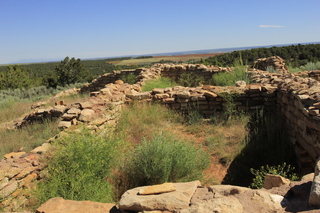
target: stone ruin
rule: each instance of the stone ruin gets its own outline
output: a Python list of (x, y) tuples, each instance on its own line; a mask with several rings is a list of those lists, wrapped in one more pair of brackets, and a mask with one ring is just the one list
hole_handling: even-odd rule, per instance
[[(193, 88), (178, 86), (173, 88), (157, 89), (147, 92), (141, 92), (141, 87), (146, 81), (163, 76), (176, 79), (185, 72), (191, 72), (209, 79), (215, 74), (222, 72), (230, 72), (231, 68), (220, 68), (222, 67), (188, 64), (157, 64), (149, 68), (141, 68), (133, 70), (116, 71), (101, 76), (82, 88), (81, 92), (90, 91), (91, 97), (84, 102), (76, 103), (67, 106), (61, 101), (57, 101), (55, 106), (43, 107), (44, 103), (40, 103), (33, 106), (33, 111), (22, 118), (7, 124), (8, 129), (20, 128), (24, 125), (46, 118), (60, 118), (59, 128), (70, 131), (80, 123), (84, 124), (93, 131), (105, 128), (106, 125), (114, 125), (123, 105), (134, 100), (145, 101), (153, 101), (162, 103), (173, 109), (187, 113), (190, 108), (196, 108), (205, 116), (210, 116), (216, 111), (223, 111), (226, 105), (225, 94), (234, 94), (237, 111), (256, 111), (257, 109), (272, 110), (276, 109), (283, 116), (292, 142), (295, 146), (296, 154), (304, 174), (313, 172), (317, 161), (320, 155), (320, 147), (317, 142), (320, 138), (320, 83), (314, 79), (288, 73), (283, 60), (278, 57), (273, 57), (257, 61), (256, 68), (248, 71), (254, 83), (247, 85), (239, 82), (236, 86), (223, 87), (208, 85), (203, 85)], [(41, 154), (45, 153), (51, 145), (49, 144), (62, 134), (50, 139), (41, 146), (28, 153), (8, 153), (0, 163), (0, 194), (3, 199), (2, 204), (7, 208), (13, 210), (25, 203), (27, 195), (22, 193), (22, 189), (31, 187), (35, 181), (41, 179), (41, 172), (45, 166), (41, 161)], [(121, 79), (130, 74), (134, 74), (136, 81), (134, 85), (124, 83)], [(269, 73), (259, 69), (270, 65), (282, 73)], [(316, 75), (315, 72), (309, 72), (308, 76)]]
[(288, 71), (288, 67), (286, 66), (284, 61), (281, 57), (277, 56), (271, 56), (273, 57), (263, 58), (259, 59), (254, 62), (254, 68), (261, 70), (267, 71), (268, 67), (271, 67), (277, 72), (285, 74), (285, 73), (289, 73)]

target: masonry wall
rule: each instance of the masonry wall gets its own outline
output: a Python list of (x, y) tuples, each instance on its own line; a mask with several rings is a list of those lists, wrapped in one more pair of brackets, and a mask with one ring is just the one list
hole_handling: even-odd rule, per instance
[[(255, 83), (250, 85), (241, 84), (237, 86), (223, 87), (204, 85), (200, 87), (192, 88), (178, 86), (173, 88), (157, 89), (147, 92), (140, 92), (142, 85), (148, 80), (161, 76), (173, 78), (177, 78), (184, 72), (193, 72), (206, 77), (210, 77), (219, 72), (229, 72), (227, 68), (209, 67), (201, 65), (166, 65), (158, 64), (150, 68), (120, 71), (116, 71), (111, 74), (102, 75), (91, 83), (82, 88), (82, 91), (90, 91), (92, 97), (86, 102), (73, 104), (69, 106), (61, 105), (46, 108), (36, 107), (33, 112), (14, 123), (12, 128), (18, 128), (27, 123), (52, 117), (61, 118), (60, 127), (67, 128), (80, 122), (88, 124), (92, 130), (100, 128), (107, 122), (114, 123), (115, 109), (120, 108), (125, 103), (135, 100), (161, 102), (171, 108), (185, 113), (194, 108), (206, 116), (210, 116), (216, 112), (225, 110), (228, 104), (228, 97), (234, 97), (235, 110), (253, 112), (260, 109), (269, 110), (276, 110), (282, 113), (284, 119), (302, 169), (303, 173), (313, 172), (316, 160), (320, 157), (320, 83), (314, 79), (301, 77), (290, 74), (269, 73), (256, 70), (250, 71), (250, 75)], [(0, 196), (4, 201), (6, 206), (13, 210), (22, 205), (28, 197), (24, 190), (32, 187), (34, 182), (42, 177), (41, 172), (45, 165), (41, 163), (40, 156), (50, 145), (50, 140), (29, 153), (9, 153), (0, 163)], [(136, 75), (136, 84), (130, 85), (118, 80), (130, 74)], [(107, 110), (112, 116), (105, 115), (100, 120), (99, 113)], [(110, 107), (109, 111), (104, 108)]]

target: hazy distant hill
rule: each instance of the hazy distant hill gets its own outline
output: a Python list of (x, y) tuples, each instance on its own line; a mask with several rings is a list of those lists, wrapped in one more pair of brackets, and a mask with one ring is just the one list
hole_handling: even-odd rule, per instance
[[(257, 48), (265, 47), (266, 48), (275, 46), (277, 47), (293, 45), (302, 44), (319, 44), (320, 42), (305, 42), (307, 43), (302, 43), (282, 44), (275, 45), (259, 46), (240, 47), (228, 48), (210, 49), (200, 50), (186, 51), (170, 52), (164, 53), (148, 54), (144, 54), (142, 55), (157, 56), (167, 56), (184, 55), (195, 54), (216, 53), (223, 53), (230, 52), (238, 50), (243, 50)], [(51, 62), (55, 62), (63, 60), (64, 56), (63, 57), (63, 58), (53, 58), (47, 59), (43, 58), (37, 59), (21, 59), (7, 64), (11, 64), (32, 63)], [(82, 58), (82, 60), (94, 60), (111, 58), (126, 57), (132, 57), (143, 56), (141, 55), (125, 55), (123, 56), (102, 57), (92, 58)]]

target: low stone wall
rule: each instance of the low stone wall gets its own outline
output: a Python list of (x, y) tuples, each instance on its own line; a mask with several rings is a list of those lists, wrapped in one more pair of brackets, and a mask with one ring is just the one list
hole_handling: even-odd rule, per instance
[(126, 96), (134, 100), (144, 100), (156, 101), (165, 104), (171, 108), (180, 111), (187, 113), (188, 111), (196, 109), (196, 110), (204, 115), (209, 116), (213, 114), (217, 111), (223, 111), (230, 104), (235, 104), (235, 110), (242, 111), (255, 111), (259, 109), (273, 110), (276, 104), (276, 87), (270, 86), (263, 86), (259, 84), (253, 84), (251, 85), (245, 85), (242, 87), (231, 86), (227, 87), (209, 86), (209, 85), (200, 87), (192, 88), (177, 86), (173, 88), (159, 89), (154, 89), (149, 92), (128, 95)]
[(163, 77), (167, 77), (176, 80), (180, 77), (182, 73), (193, 73), (201, 76), (207, 79), (211, 79), (214, 74), (222, 72), (228, 72), (232, 71), (231, 68), (226, 68), (215, 66), (206, 66), (202, 64), (177, 64), (179, 65), (171, 64), (156, 64), (149, 68), (141, 68), (130, 70), (113, 71), (113, 73), (109, 73), (102, 75), (96, 79), (91, 83), (84, 86), (81, 90), (83, 92), (85, 91), (96, 92), (105, 87), (108, 83), (113, 83), (118, 80), (122, 80), (126, 78), (129, 74), (134, 75), (136, 79), (135, 84), (140, 86), (144, 84), (148, 80), (162, 76)]

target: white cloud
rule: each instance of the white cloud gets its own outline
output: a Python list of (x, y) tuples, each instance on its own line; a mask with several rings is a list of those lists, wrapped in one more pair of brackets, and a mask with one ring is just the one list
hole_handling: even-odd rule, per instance
[(279, 28), (284, 27), (286, 26), (274, 25), (259, 25), (259, 27), (268, 28)]

